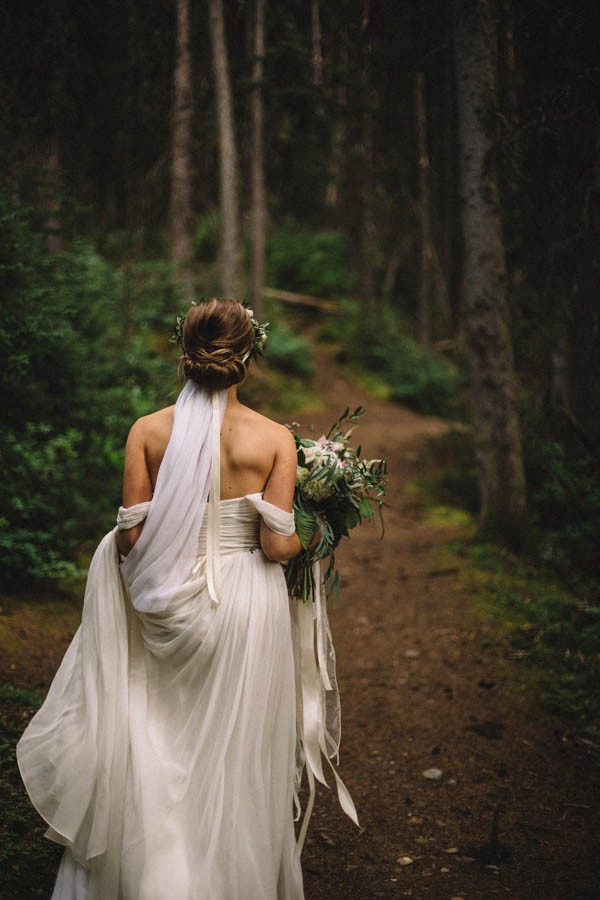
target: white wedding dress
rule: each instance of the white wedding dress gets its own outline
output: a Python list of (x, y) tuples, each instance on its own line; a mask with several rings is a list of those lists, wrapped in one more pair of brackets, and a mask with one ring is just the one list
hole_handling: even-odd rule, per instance
[[(301, 900), (303, 896), (300, 851), (306, 828), (296, 843), (293, 813), (301, 767), (306, 761), (312, 798), (315, 778), (324, 781), (320, 757), (334, 757), (339, 743), (339, 715), (333, 653), (325, 611), (298, 611), (299, 603), (288, 598), (282, 566), (265, 558), (259, 543), (260, 516), (277, 533), (293, 534), (293, 515), (266, 503), (260, 494), (208, 504), (209, 514), (197, 516), (197, 503), (190, 503), (190, 535), (199, 518), (190, 565), (190, 540), (168, 531), (168, 513), (156, 524), (163, 501), (172, 512), (175, 479), (167, 471), (182, 462), (170, 444), (162, 466), (167, 470), (151, 501), (119, 512), (121, 528), (146, 519), (138, 554), (120, 567), (113, 531), (101, 541), (90, 568), (81, 626), (66, 654), (43, 705), (18, 744), (18, 764), (32, 801), (49, 826), (47, 836), (66, 846), (52, 900)], [(146, 577), (155, 562), (171, 553), (181, 560), (183, 575), (162, 586)], [(212, 422), (212, 457), (218, 456), (219, 411), (215, 400), (204, 412)], [(200, 491), (218, 497), (218, 474), (202, 468)], [(355, 819), (352, 802), (334, 769), (342, 806)], [(210, 452), (210, 425), (205, 424), (199, 458)], [(176, 408), (174, 432), (183, 427), (184, 412)], [(152, 547), (151, 509), (159, 544)], [(137, 579), (145, 577), (144, 588), (136, 593)]]

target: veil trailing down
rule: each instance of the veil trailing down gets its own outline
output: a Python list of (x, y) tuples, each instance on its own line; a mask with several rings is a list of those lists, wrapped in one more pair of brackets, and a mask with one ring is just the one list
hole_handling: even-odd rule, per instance
[[(227, 391), (209, 392), (189, 380), (176, 403), (173, 428), (151, 501), (120, 509), (116, 528), (103, 538), (90, 565), (81, 623), (52, 684), (45, 703), (29, 725), (17, 747), (19, 767), (32, 803), (48, 824), (47, 836), (66, 847), (52, 900), (301, 900), (303, 893), (300, 853), (308, 822), (307, 816), (296, 841), (293, 812), (302, 770), (306, 764), (312, 803), (315, 779), (325, 782), (321, 759), (331, 760), (339, 749), (339, 709), (333, 648), (324, 603), (304, 604), (289, 600), (282, 568), (260, 551), (260, 519), (276, 534), (294, 534), (294, 516), (254, 494), (220, 501), (219, 431), (227, 400)], [(114, 534), (144, 521), (141, 537), (121, 563)], [(333, 768), (342, 807), (356, 821), (352, 800)]]

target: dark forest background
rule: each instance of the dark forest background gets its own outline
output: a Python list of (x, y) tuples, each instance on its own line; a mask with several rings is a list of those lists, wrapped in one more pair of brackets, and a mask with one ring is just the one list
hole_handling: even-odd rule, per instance
[[(177, 397), (177, 348), (168, 342), (176, 317), (192, 300), (217, 295), (249, 298), (258, 318), (272, 323), (266, 355), (243, 390), (250, 403), (285, 422), (320, 408), (313, 372), (325, 364), (363, 392), (453, 421), (447, 433), (422, 448), (423, 477), (410, 485), (411, 499), (456, 527), (443, 551), (450, 564), (431, 573), (461, 578), (466, 601), (490, 616), (514, 663), (515, 697), (534, 681), (545, 708), (559, 715), (561, 752), (568, 722), (589, 749), (598, 748), (600, 651), (600, 63), (600, 8), (595, 0), (118, 0), (5, 0), (0, 9), (0, 658), (5, 657), (0, 696), (0, 869), (10, 884), (27, 885), (32, 896), (46, 896), (55, 871), (55, 849), (43, 848), (14, 763), (14, 744), (40, 701), (38, 667), (75, 628), (87, 566), (100, 536), (113, 526), (120, 498), (124, 443), (132, 421)], [(499, 849), (496, 817), (488, 847)], [(496, 717), (494, 694), (484, 714)]]
[(273, 322), (268, 363), (251, 389), (266, 407), (286, 415), (310, 400), (311, 348), (318, 340), (335, 344), (337, 358), (394, 400), (465, 422), (443, 449), (453, 469), (437, 486), (446, 499), (479, 514), (481, 528), (576, 585), (588, 584), (599, 570), (600, 329), (598, 295), (600, 176), (598, 9), (594, 2), (475, 0), (454, 2), (212, 0), (26, 1), (4, 3), (0, 15), (1, 288), (2, 406), (0, 516), (5, 589), (75, 574), (118, 504), (123, 442), (132, 419), (173, 399), (176, 351), (167, 341), (175, 314), (192, 298), (227, 293), (250, 297), (257, 312)]

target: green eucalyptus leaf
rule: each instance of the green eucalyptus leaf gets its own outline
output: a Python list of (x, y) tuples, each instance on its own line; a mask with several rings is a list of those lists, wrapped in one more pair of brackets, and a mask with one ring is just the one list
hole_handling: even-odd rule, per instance
[(359, 515), (362, 520), (369, 520), (373, 518), (374, 514), (373, 506), (371, 502), (368, 498), (364, 497), (360, 500), (359, 509)]
[(346, 534), (360, 523), (360, 517), (357, 511), (353, 510), (349, 510), (346, 514), (345, 521)]

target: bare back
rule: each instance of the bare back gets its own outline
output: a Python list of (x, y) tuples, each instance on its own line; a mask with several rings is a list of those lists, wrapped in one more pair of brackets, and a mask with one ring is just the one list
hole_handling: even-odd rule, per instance
[(223, 419), (221, 431), (221, 499), (229, 499), (264, 490), (272, 470), (285, 430), (280, 425), (237, 402), (228, 402)]
[[(236, 392), (232, 389), (229, 393), (221, 429), (221, 499), (230, 499), (252, 493), (264, 491), (266, 499), (286, 509), (291, 509), (295, 471), (295, 449), (292, 436), (287, 429), (245, 406), (237, 400)], [(125, 506), (151, 499), (161, 463), (169, 441), (173, 425), (174, 406), (169, 406), (138, 420), (131, 429), (126, 448), (123, 500)]]

